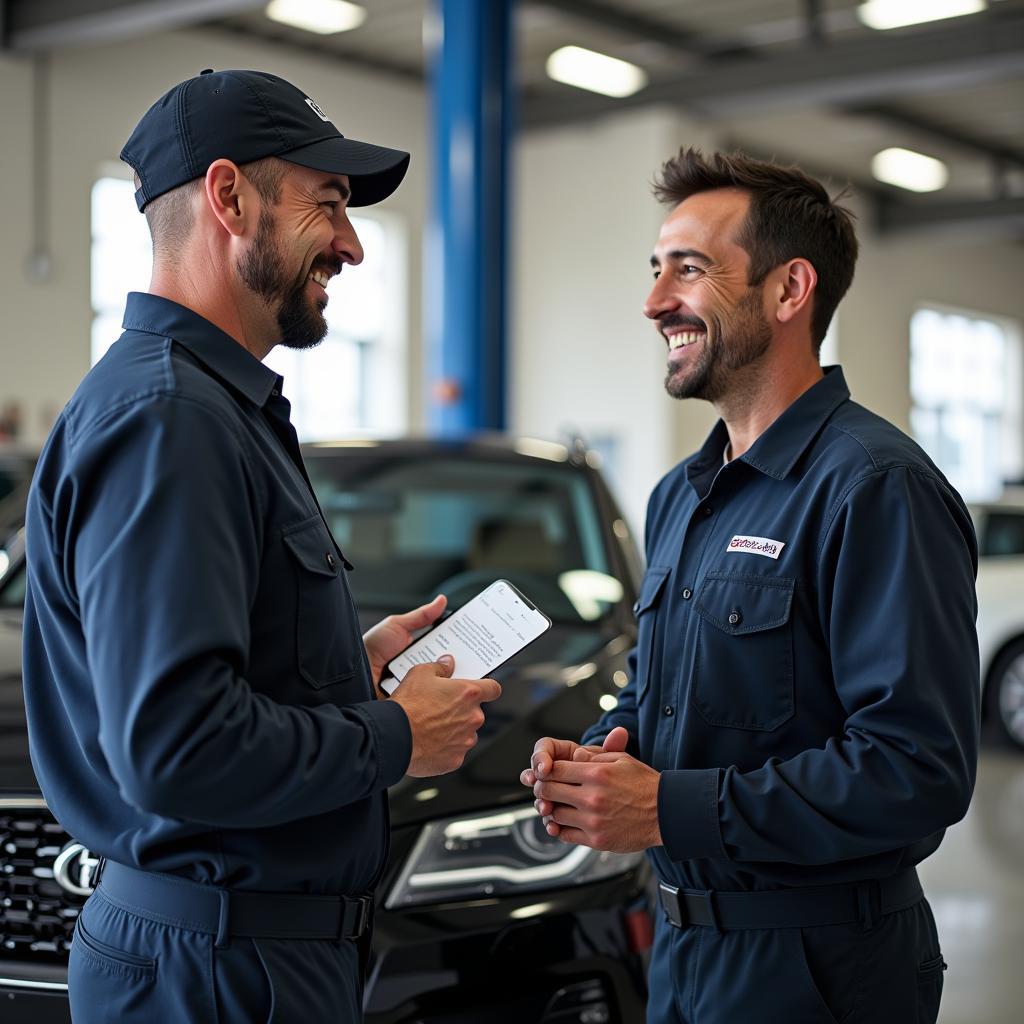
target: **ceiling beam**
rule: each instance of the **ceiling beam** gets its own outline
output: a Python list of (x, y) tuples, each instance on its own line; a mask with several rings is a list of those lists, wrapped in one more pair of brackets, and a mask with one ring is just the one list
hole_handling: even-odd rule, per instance
[(27, 52), (109, 42), (153, 32), (184, 27), (200, 22), (262, 8), (264, 0), (7, 0), (4, 49)]
[(1024, 197), (985, 200), (941, 201), (932, 200), (912, 202), (883, 203), (876, 209), (876, 226), (882, 235), (902, 235), (968, 237), (975, 241), (981, 239), (1024, 241)]
[(741, 53), (746, 49), (725, 39), (713, 38), (663, 20), (631, 12), (621, 3), (613, 4), (592, 0), (537, 0), (538, 4), (562, 15), (574, 17), (584, 23), (599, 25), (636, 41), (655, 42), (687, 56), (715, 56), (725, 53)]
[(358, 68), (377, 73), (389, 75), (402, 80), (423, 84), (424, 76), (420, 67), (389, 59), (365, 54), (354, 48), (350, 49), (340, 47), (328, 37), (304, 39), (300, 41), (290, 34), (276, 31), (269, 22), (265, 27), (254, 24), (224, 21), (211, 23), (203, 29), (208, 32), (214, 31), (289, 50), (299, 57), (314, 54), (318, 57), (349, 68)]
[(581, 120), (614, 111), (656, 104), (669, 104), (708, 118), (804, 108), (826, 104), (859, 104), (881, 101), (894, 94), (911, 95), (962, 88), (1024, 75), (1024, 16), (993, 11), (970, 19), (970, 24), (937, 27), (898, 33), (879, 33), (833, 42), (823, 47), (810, 46), (779, 51), (767, 56), (722, 57), (693, 72), (654, 82), (630, 98), (611, 100), (564, 86), (557, 95), (546, 87), (525, 96), (520, 110), (524, 126), (537, 127)]
[(881, 104), (873, 105), (868, 104), (841, 108), (843, 113), (874, 118), (930, 137), (943, 144), (950, 145), (989, 159), (998, 165), (1011, 167), (1024, 168), (1024, 149), (996, 144), (971, 133), (955, 129), (935, 120), (895, 107)]

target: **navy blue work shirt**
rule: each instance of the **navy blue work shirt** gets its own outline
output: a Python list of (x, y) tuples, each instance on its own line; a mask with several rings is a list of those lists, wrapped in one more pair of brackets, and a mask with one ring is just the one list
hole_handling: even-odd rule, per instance
[(958, 495), (914, 441), (851, 400), (840, 368), (832, 367), (767, 429), (744, 455), (723, 465), (728, 433), (720, 421), (700, 451), (665, 475), (651, 495), (646, 524), (647, 568), (636, 607), (638, 640), (619, 702), (583, 739), (593, 744), (619, 724), (630, 730), (630, 752), (661, 772), (657, 809), (664, 846), (651, 852), (657, 871), (669, 883), (699, 889), (746, 890), (883, 878), (935, 851), (946, 827), (964, 816), (973, 790), (978, 744), (980, 692), (975, 589), (977, 546), (970, 516)]
[(48, 804), (66, 830), (95, 853), (125, 864), (234, 888), (359, 894), (372, 887), (385, 858), (389, 826), (386, 787), (402, 778), (412, 754), (409, 722), (398, 704), (376, 699), (343, 558), (326, 525), (306, 476), (279, 377), (226, 334), (188, 308), (159, 297), (130, 294), (121, 337), (85, 378), (61, 415), (42, 453), (27, 507), (28, 590), (25, 609), (24, 683), (33, 766)]

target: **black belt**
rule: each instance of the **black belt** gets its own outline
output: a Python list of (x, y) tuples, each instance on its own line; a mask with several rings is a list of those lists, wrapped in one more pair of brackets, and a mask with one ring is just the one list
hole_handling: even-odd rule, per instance
[(248, 938), (320, 939), (338, 940), (359, 938), (367, 931), (372, 917), (372, 898), (231, 890), (195, 882), (172, 875), (143, 871), (106, 860), (101, 867), (98, 891), (125, 910), (170, 925), (216, 935), (216, 945), (223, 948), (231, 937)]
[(870, 929), (878, 918), (913, 905), (924, 896), (914, 867), (886, 879), (844, 884), (752, 892), (712, 891), (680, 889), (662, 882), (659, 886), (660, 901), (670, 923), (680, 928), (696, 925), (724, 930), (827, 926), (858, 922)]

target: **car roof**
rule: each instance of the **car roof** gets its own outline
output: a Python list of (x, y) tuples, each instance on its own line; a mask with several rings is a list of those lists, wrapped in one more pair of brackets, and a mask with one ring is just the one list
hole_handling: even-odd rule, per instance
[(302, 447), (304, 457), (315, 459), (350, 450), (354, 453), (360, 451), (398, 458), (406, 456), (415, 457), (453, 455), (465, 457), (526, 463), (550, 462), (597, 467), (600, 460), (596, 453), (587, 449), (583, 441), (576, 437), (568, 443), (564, 443), (528, 437), (512, 437), (502, 434), (475, 434), (470, 437), (446, 439), (419, 437), (406, 437), (389, 439), (353, 438), (304, 443)]

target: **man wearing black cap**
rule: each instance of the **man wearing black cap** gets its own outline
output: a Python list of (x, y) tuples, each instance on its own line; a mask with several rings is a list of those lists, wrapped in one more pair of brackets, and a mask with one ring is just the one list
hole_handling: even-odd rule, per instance
[(382, 666), (443, 610), (444, 599), (386, 621), (362, 637), (344, 570), (351, 568), (332, 537), (308, 482), (279, 377), (259, 361), (277, 344), (306, 348), (324, 337), (327, 281), (363, 256), (346, 208), (381, 201), (399, 186), (409, 154), (343, 138), (315, 101), (276, 76), (248, 71), (206, 72), (173, 88), (146, 113), (124, 148), (154, 240), (151, 292), (129, 295), (122, 336), (76, 390), (42, 453), (28, 508), (24, 680), (33, 764), (49, 805), (64, 827), (101, 859), (98, 887), (79, 916), (68, 982), (75, 1022), (350, 1021), (360, 1018), (360, 962), (368, 943), (372, 893), (385, 859), (388, 829), (386, 788), (407, 773), (433, 776), (457, 768), (483, 720), (481, 703), (498, 697), (497, 682), (450, 679), (451, 659), (413, 669), (391, 700), (375, 699)]

